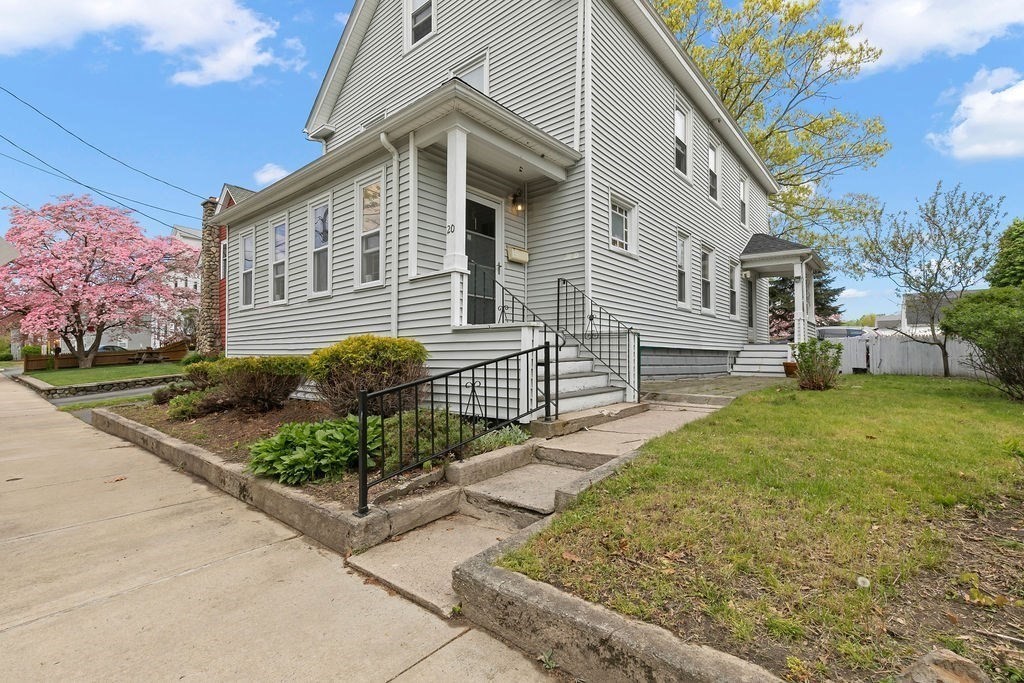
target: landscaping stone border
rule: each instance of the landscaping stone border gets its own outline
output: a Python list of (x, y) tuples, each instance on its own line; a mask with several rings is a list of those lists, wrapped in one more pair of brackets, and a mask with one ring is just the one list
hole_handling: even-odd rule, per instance
[(453, 573), (453, 586), (461, 601), (461, 613), (470, 620), (528, 653), (548, 655), (560, 669), (582, 679), (606, 682), (649, 681), (671, 683), (782, 683), (780, 679), (758, 665), (706, 646), (686, 643), (665, 629), (625, 617), (606, 608), (568, 594), (550, 585), (493, 565), (501, 556), (524, 545), (528, 538), (546, 528), (554, 518), (549, 517), (532, 525), (456, 567)]
[(62, 386), (54, 386), (28, 375), (8, 375), (13, 380), (30, 388), (47, 400), (135, 389), (160, 386), (183, 379), (183, 375), (179, 374), (118, 380)]

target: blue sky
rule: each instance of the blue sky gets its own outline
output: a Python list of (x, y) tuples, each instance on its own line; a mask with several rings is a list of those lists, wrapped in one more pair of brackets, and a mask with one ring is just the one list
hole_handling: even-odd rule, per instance
[[(233, 0), (122, 0), (117, 3), (68, 0), (52, 3), (0, 0), (0, 86), (6, 87), (100, 148), (150, 173), (203, 196), (217, 194), (225, 181), (256, 189), (318, 157), (320, 145), (306, 141), (301, 131), (352, 2)], [(833, 186), (835, 191), (874, 193), (891, 208), (912, 208), (916, 197), (928, 195), (938, 179), (1006, 197), (1010, 216), (1024, 216), (1024, 1), (993, 0), (827, 0), (827, 11), (863, 25), (866, 37), (886, 51), (880, 66), (838, 91), (841, 108), (884, 117), (894, 149), (874, 170), (849, 173)], [(138, 207), (163, 222), (198, 226), (199, 199), (139, 175), (95, 153), (0, 90), (0, 133), (60, 170), (97, 188), (184, 214), (189, 218)], [(31, 206), (83, 189), (0, 156), (0, 190)], [(890, 282), (841, 278), (847, 317), (898, 309)], [(0, 153), (37, 165), (42, 164), (0, 139)], [(153, 235), (168, 231), (154, 219), (137, 216)], [(0, 233), (7, 231), (7, 212), (0, 214)], [(0, 195), (0, 206), (12, 203)]]

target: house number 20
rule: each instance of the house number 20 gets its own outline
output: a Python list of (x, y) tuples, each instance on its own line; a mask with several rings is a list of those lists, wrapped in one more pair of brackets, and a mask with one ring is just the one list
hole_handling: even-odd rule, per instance
[(448, 224), (446, 230), (448, 235), (449, 234), (454, 234), (456, 231), (456, 226), (453, 224)]

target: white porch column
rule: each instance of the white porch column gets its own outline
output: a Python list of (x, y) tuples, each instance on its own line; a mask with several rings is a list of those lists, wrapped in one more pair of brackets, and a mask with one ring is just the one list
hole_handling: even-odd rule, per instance
[(468, 262), (466, 251), (467, 152), (468, 135), (466, 129), (455, 127), (447, 132), (447, 189), (446, 252), (444, 260), (444, 269), (451, 271), (468, 271)]
[(815, 291), (814, 280), (814, 273), (810, 266), (805, 264), (804, 268), (807, 291), (807, 319), (812, 326), (816, 329), (817, 325), (816, 314)]
[(805, 264), (801, 263), (796, 263), (794, 268), (794, 342), (799, 343), (807, 341), (806, 310), (805, 292), (807, 291), (804, 277), (806, 269)]

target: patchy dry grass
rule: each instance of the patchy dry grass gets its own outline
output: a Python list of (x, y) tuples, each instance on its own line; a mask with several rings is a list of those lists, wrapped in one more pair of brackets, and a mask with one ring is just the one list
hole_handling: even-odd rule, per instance
[(788, 386), (747, 395), (726, 409), (649, 444), (633, 466), (582, 496), (551, 528), (502, 561), (503, 565), (634, 617), (658, 623), (686, 639), (703, 642), (757, 661), (790, 680), (874, 680), (895, 672), (915, 654), (937, 645), (956, 645), (1002, 679), (1024, 674), (1024, 658), (1005, 641), (978, 632), (1024, 637), (1024, 460), (1013, 453), (1012, 442), (1024, 440), (1024, 406), (1007, 401), (991, 389), (967, 381), (902, 377), (846, 377), (838, 390), (824, 393), (800, 392)]

